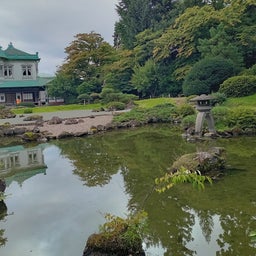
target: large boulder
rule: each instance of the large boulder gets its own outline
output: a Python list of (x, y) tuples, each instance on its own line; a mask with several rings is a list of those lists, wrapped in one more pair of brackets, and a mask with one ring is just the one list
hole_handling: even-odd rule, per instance
[(61, 124), (62, 123), (62, 119), (61, 118), (57, 116), (53, 116), (48, 122), (49, 125)]
[(183, 167), (192, 172), (199, 172), (203, 175), (207, 175), (213, 177), (215, 177), (219, 175), (225, 168), (225, 152), (224, 148), (218, 147), (214, 147), (206, 151), (202, 151), (183, 155), (178, 159), (174, 162), (170, 169), (171, 172), (174, 172), (178, 170), (182, 167)]

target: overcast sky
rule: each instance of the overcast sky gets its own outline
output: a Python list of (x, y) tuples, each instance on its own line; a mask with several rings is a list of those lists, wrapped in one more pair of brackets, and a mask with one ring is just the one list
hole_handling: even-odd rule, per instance
[(39, 66), (39, 73), (54, 74), (56, 70), (56, 66), (61, 66), (65, 57), (64, 49), (74, 40), (74, 36), (79, 33), (89, 33), (92, 31), (101, 34), (105, 41), (113, 44), (114, 23), (119, 19), (115, 9), (118, 0), (1, 0), (0, 15), (0, 46), (6, 49), (11, 41), (14, 47), (23, 51), (34, 54), (38, 52), (41, 59)]

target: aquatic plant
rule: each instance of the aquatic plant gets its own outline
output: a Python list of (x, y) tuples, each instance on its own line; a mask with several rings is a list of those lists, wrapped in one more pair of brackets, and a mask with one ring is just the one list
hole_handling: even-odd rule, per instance
[(156, 187), (156, 191), (160, 193), (164, 192), (169, 189), (178, 184), (185, 183), (191, 183), (195, 188), (199, 189), (203, 189), (205, 188), (204, 184), (206, 183), (204, 182), (210, 182), (208, 183), (212, 184), (212, 179), (208, 176), (203, 175), (198, 171), (191, 171), (186, 168), (182, 166), (176, 172), (170, 173), (165, 173), (165, 175), (159, 178), (156, 178), (155, 181)]

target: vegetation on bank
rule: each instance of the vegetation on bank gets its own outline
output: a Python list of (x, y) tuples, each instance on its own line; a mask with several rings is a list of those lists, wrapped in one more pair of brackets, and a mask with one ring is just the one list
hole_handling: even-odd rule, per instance
[(106, 222), (100, 226), (98, 234), (93, 234), (88, 238), (84, 252), (83, 256), (100, 253), (111, 255), (145, 255), (143, 251), (142, 245), (143, 239), (145, 235), (147, 224), (147, 213), (143, 211), (138, 212), (130, 215), (126, 217), (128, 218), (123, 218), (109, 214), (105, 214)]
[[(196, 115), (195, 107), (191, 104), (190, 100), (192, 96), (188, 97), (166, 98), (156, 98), (150, 99), (129, 101), (121, 102), (106, 102), (106, 104), (102, 103), (81, 105), (79, 104), (52, 106), (42, 106), (33, 108), (33, 113), (37, 113), (57, 111), (78, 110), (109, 110), (106, 106), (111, 106), (110, 110), (115, 110), (122, 109), (130, 104), (132, 107), (131, 111), (114, 116), (114, 123), (121, 123), (133, 121), (140, 122), (141, 124), (162, 122), (181, 123), (183, 128), (188, 128), (195, 125)], [(255, 132), (256, 126), (256, 94), (240, 97), (227, 98), (224, 94), (219, 93), (212, 95), (215, 97), (212, 111), (217, 131), (234, 130), (239, 133), (246, 129), (248, 131)], [(16, 114), (23, 114), (28, 109), (19, 107), (12, 109), (12, 112)], [(3, 108), (1, 112), (6, 112)]]
[[(114, 37), (113, 45), (105, 41), (100, 34), (95, 32), (74, 34), (74, 39), (65, 49), (66, 56), (64, 62), (57, 70), (55, 79), (48, 86), (48, 94), (52, 97), (59, 97), (64, 99), (66, 103), (91, 102), (97, 101), (100, 94), (110, 89), (116, 93), (133, 94), (141, 99), (168, 96), (188, 95), (216, 92), (220, 90), (230, 96), (238, 96), (235, 89), (250, 83), (250, 93), (255, 93), (255, 74), (256, 70), (255, 61), (256, 47), (254, 34), (256, 19), (255, 13), (256, 5), (255, 0), (236, 0), (228, 1), (224, 0), (208, 1), (199, 0), (173, 1), (129, 0), (120, 0), (116, 6), (116, 11), (119, 18), (115, 25), (113, 33)], [(248, 88), (240, 92), (239, 97), (248, 93)]]

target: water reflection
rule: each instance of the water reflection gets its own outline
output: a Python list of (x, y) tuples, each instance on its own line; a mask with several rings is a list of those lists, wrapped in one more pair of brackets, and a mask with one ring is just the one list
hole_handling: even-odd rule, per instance
[[(5, 220), (5, 218), (7, 215), (7, 207), (5, 203), (3, 202), (5, 201), (0, 201), (0, 222)], [(4, 235), (5, 229), (0, 229), (0, 247), (5, 245), (7, 241), (7, 239)]]
[(8, 211), (15, 214), (6, 217), (6, 221), (0, 223), (1, 227), (5, 230), (5, 236), (8, 237), (8, 242), (0, 250), (0, 255), (26, 255), (31, 254), (39, 256), (44, 255), (51, 256), (62, 255), (66, 256), (75, 255), (81, 255), (87, 238), (92, 233), (97, 231), (99, 224), (103, 223), (104, 219), (103, 215), (107, 212), (123, 216), (127, 210), (126, 206), (129, 198), (123, 191), (123, 180), (122, 175), (118, 172), (114, 175), (108, 185), (92, 188), (83, 185), (81, 181), (73, 174), (74, 166), (71, 160), (60, 154), (61, 152), (60, 148), (49, 144), (43, 151), (45, 162), (47, 169), (46, 175), (40, 173), (24, 180), (21, 187), (17, 181), (11, 182), (6, 190), (6, 194), (11, 195), (6, 198), (6, 205), (8, 205)]
[(21, 185), (27, 179), (36, 174), (41, 173), (45, 174), (46, 166), (44, 162), (43, 149), (45, 146), (44, 144), (36, 146), (26, 148), (22, 145), (0, 148), (0, 178), (5, 180), (7, 187), (13, 181), (17, 181)]
[[(7, 189), (7, 193), (12, 195), (5, 201), (9, 212), (14, 212), (13, 216), (7, 216), (4, 222), (0, 220), (1, 229), (5, 229), (4, 237), (8, 237), (8, 241), (5, 246), (0, 248), (0, 255), (28, 255), (30, 251), (39, 256), (44, 255), (81, 255), (87, 237), (98, 229), (98, 225), (104, 221), (103, 214), (107, 212), (122, 216), (134, 209), (144, 209), (149, 215), (149, 237), (145, 242), (146, 251), (148, 256), (177, 255), (181, 256), (242, 255), (250, 256), (256, 254), (255, 244), (251, 244), (248, 234), (251, 230), (256, 230), (256, 207), (255, 174), (256, 138), (242, 138), (231, 140), (217, 140), (196, 144), (192, 144), (184, 142), (180, 135), (168, 127), (147, 127), (135, 130), (114, 132), (101, 136), (71, 139), (52, 142), (43, 148), (42, 153), (46, 170), (22, 180), (22, 187), (18, 179), (13, 179)], [(213, 146), (222, 146), (226, 148), (230, 170), (223, 179), (211, 186), (206, 186), (205, 191), (198, 191), (186, 184), (178, 186), (163, 194), (159, 194), (154, 191), (154, 179), (162, 175), (175, 159), (184, 154)]]

